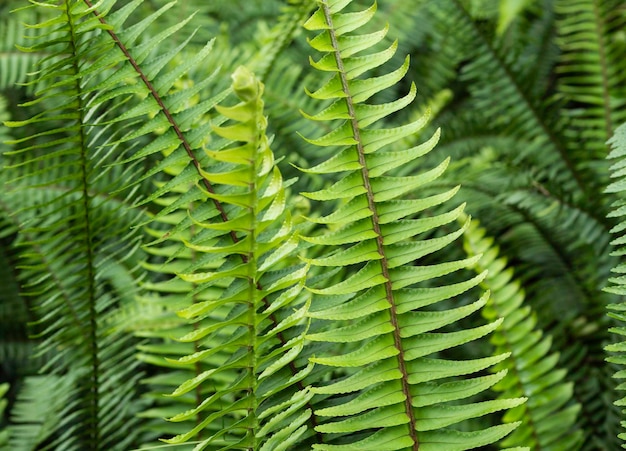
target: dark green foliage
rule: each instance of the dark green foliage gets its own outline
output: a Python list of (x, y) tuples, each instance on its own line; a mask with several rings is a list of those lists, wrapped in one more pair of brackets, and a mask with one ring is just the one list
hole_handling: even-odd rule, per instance
[[(177, 449), (303, 450), (617, 449), (621, 409), (614, 406), (624, 353), (622, 320), (622, 183), (626, 102), (626, 3), (622, 0), (439, 0), (435, 1), (367, 0), (131, 0), (11, 0), (0, 5), (0, 316), (0, 448), (14, 450), (120, 450), (163, 447)], [(479, 219), (486, 230), (478, 229), (464, 211)], [(608, 150), (617, 161), (609, 171)]]

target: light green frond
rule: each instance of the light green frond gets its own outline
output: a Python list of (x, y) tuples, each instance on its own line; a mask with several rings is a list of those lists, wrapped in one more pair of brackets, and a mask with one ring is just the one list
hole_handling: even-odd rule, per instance
[(63, 415), (70, 415), (67, 403), (68, 398), (74, 387), (75, 375), (70, 374), (62, 377), (51, 375), (26, 377), (19, 391), (16, 402), (11, 410), (11, 425), (6, 429), (7, 436), (6, 449), (34, 449), (45, 444), (57, 427)]
[(511, 22), (527, 8), (529, 7), (533, 0), (499, 0), (498, 8), (499, 12), (497, 31), (500, 34), (504, 33), (507, 29)]
[[(182, 280), (198, 286), (191, 291), (193, 303), (178, 313), (194, 325), (194, 329), (181, 338), (181, 342), (193, 342), (196, 351), (169, 361), (175, 365), (202, 365), (205, 370), (182, 382), (171, 394), (175, 397), (185, 397), (196, 391), (200, 404), (172, 417), (171, 421), (179, 422), (195, 418), (197, 422), (188, 430), (164, 441), (170, 444), (179, 444), (203, 436), (195, 449), (280, 449), (283, 443), (297, 444), (306, 432), (312, 412), (308, 404), (312, 396), (301, 382), (312, 367), (298, 368), (294, 362), (303, 348), (308, 302), (303, 290), (307, 267), (291, 267), (290, 256), (297, 247), (297, 240), (290, 228), (290, 221), (286, 211), (282, 178), (275, 164), (266, 133), (267, 121), (263, 114), (263, 86), (248, 69), (241, 67), (233, 75), (232, 88), (240, 102), (233, 106), (218, 106), (216, 110), (231, 121), (213, 127), (214, 133), (232, 142), (224, 147), (205, 152), (214, 161), (211, 172), (198, 168), (203, 179), (210, 182), (212, 191), (202, 190), (205, 195), (203, 201), (216, 209), (214, 202), (219, 195), (222, 222), (211, 216), (206, 219), (195, 218), (191, 237), (183, 241), (188, 250), (206, 264), (204, 268), (192, 263), (177, 274)], [(222, 387), (211, 395), (205, 394), (218, 384)], [(290, 272), (277, 278), (278, 270), (283, 268)], [(276, 385), (281, 387), (277, 394)]]
[[(317, 256), (302, 258), (311, 265), (313, 274), (334, 266), (344, 275), (340, 281), (307, 287), (314, 295), (309, 316), (318, 320), (306, 338), (316, 343), (337, 345), (310, 358), (316, 364), (333, 368), (336, 374), (326, 383), (313, 387), (313, 393), (330, 396), (316, 414), (327, 419), (315, 428), (325, 439), (312, 447), (321, 450), (392, 449), (441, 449), (470, 449), (495, 442), (515, 428), (515, 423), (467, 433), (444, 428), (497, 411), (511, 409), (525, 402), (523, 397), (476, 402), (471, 397), (497, 383), (498, 379), (469, 378), (451, 381), (450, 377), (472, 373), (490, 364), (479, 359), (460, 362), (432, 359), (448, 350), (483, 337), (499, 326), (500, 319), (486, 325), (449, 332), (446, 328), (473, 314), (485, 304), (487, 298), (455, 308), (435, 307), (476, 286), (483, 276), (455, 285), (438, 285), (436, 279), (471, 266), (473, 259), (437, 263), (437, 252), (460, 237), (469, 223), (455, 231), (444, 228), (462, 215), (464, 204), (439, 215), (416, 216), (427, 208), (438, 206), (453, 196), (456, 189), (421, 198), (419, 189), (438, 179), (449, 164), (447, 159), (434, 168), (404, 177), (395, 176), (394, 169), (413, 163), (433, 149), (439, 137), (439, 130), (426, 142), (402, 151), (396, 146), (425, 127), (427, 116), (420, 117), (407, 125), (389, 128), (379, 126), (381, 120), (407, 106), (415, 96), (414, 85), (405, 98), (378, 105), (365, 102), (374, 95), (398, 83), (408, 71), (409, 59), (390, 73), (374, 76), (369, 75), (392, 58), (397, 48), (396, 42), (377, 51), (372, 49), (383, 39), (387, 28), (367, 34), (357, 34), (375, 14), (376, 3), (366, 10), (343, 12), (353, 2), (318, 0), (318, 9), (305, 24), (306, 29), (320, 32), (308, 42), (323, 55), (310, 61), (316, 70), (332, 73), (317, 89), (307, 91), (313, 99), (331, 101), (331, 106), (307, 117), (317, 122), (334, 121), (331, 131), (317, 139), (305, 138), (312, 145), (337, 149), (333, 156), (304, 172), (315, 174), (336, 174), (338, 179), (332, 186), (302, 194), (315, 201), (335, 203), (337, 207), (325, 216), (307, 218), (320, 227), (303, 239), (313, 244)], [(428, 402), (420, 394), (435, 391)], [(457, 390), (457, 384), (468, 389)]]

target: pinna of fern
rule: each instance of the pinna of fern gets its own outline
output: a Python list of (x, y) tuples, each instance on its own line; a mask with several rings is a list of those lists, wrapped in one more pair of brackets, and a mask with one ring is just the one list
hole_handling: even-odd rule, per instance
[(376, 12), (376, 4), (363, 11), (343, 12), (352, 0), (319, 0), (317, 9), (305, 24), (306, 29), (320, 32), (308, 43), (323, 55), (318, 61), (311, 59), (313, 68), (333, 74), (320, 88), (309, 94), (314, 98), (333, 102), (317, 114), (306, 116), (315, 121), (334, 121), (334, 130), (319, 138), (306, 140), (314, 145), (339, 149), (333, 157), (305, 171), (316, 174), (342, 174), (341, 179), (326, 189), (302, 194), (313, 200), (339, 204), (333, 214), (309, 220), (329, 228), (320, 234), (301, 237), (323, 250), (323, 257), (305, 259), (316, 271), (345, 266), (345, 280), (322, 287), (308, 287), (314, 295), (309, 316), (329, 326), (316, 327), (307, 337), (314, 342), (345, 344), (338, 355), (314, 355), (312, 362), (337, 369), (339, 375), (311, 390), (326, 399), (314, 413), (327, 419), (315, 429), (324, 435), (324, 443), (314, 444), (313, 449), (328, 450), (382, 449), (389, 450), (466, 450), (494, 443), (515, 429), (518, 423), (504, 424), (473, 431), (464, 431), (447, 428), (463, 421), (520, 405), (524, 398), (458, 403), (489, 388), (504, 377), (505, 372), (481, 377), (455, 378), (477, 372), (507, 358), (505, 354), (475, 360), (453, 361), (437, 358), (439, 352), (482, 337), (497, 328), (501, 320), (471, 329), (450, 332), (436, 331), (475, 312), (485, 305), (488, 294), (472, 304), (441, 311), (431, 311), (424, 309), (475, 287), (483, 277), (477, 277), (457, 284), (429, 287), (428, 282), (472, 265), (477, 258), (420, 266), (420, 258), (430, 256), (463, 234), (466, 226), (437, 238), (419, 240), (418, 235), (454, 221), (462, 212), (462, 206), (433, 217), (415, 218), (420, 212), (448, 201), (457, 189), (423, 198), (407, 199), (403, 197), (440, 176), (447, 166), (447, 160), (435, 168), (417, 175), (397, 177), (387, 174), (404, 163), (412, 162), (432, 149), (438, 140), (438, 132), (424, 144), (400, 151), (382, 151), (384, 147), (418, 131), (425, 124), (423, 117), (407, 125), (389, 129), (369, 127), (379, 120), (407, 106), (415, 97), (415, 85), (404, 98), (382, 105), (366, 104), (366, 100), (375, 94), (398, 83), (408, 71), (408, 59), (395, 71), (373, 78), (357, 78), (389, 60), (395, 54), (396, 42), (379, 52), (362, 54), (383, 40), (386, 29), (366, 34), (351, 33), (367, 24)]
[[(191, 209), (188, 214), (198, 231), (185, 245), (200, 256), (204, 264), (215, 262), (210, 271), (199, 271), (197, 262), (179, 272), (180, 279), (198, 285), (191, 293), (197, 295), (197, 301), (177, 313), (196, 325), (193, 330), (178, 339), (183, 342), (197, 342), (197, 351), (171, 362), (175, 364), (206, 363), (211, 367), (182, 383), (170, 396), (183, 396), (203, 384), (209, 387), (220, 385), (196, 406), (169, 419), (174, 422), (183, 421), (204, 411), (207, 415), (190, 430), (164, 441), (171, 444), (179, 444), (205, 433), (194, 449), (240, 449), (281, 450), (294, 446), (307, 429), (306, 423), (312, 412), (305, 408), (313, 393), (298, 384), (312, 369), (311, 364), (294, 372), (293, 362), (304, 346), (308, 302), (303, 292), (306, 265), (284, 268), (287, 258), (296, 249), (298, 242), (293, 233), (290, 215), (285, 209), (285, 193), (281, 176), (275, 164), (266, 133), (267, 121), (263, 114), (262, 85), (247, 69), (240, 67), (233, 75), (233, 91), (241, 101), (232, 107), (218, 106), (217, 111), (232, 122), (213, 128), (214, 133), (233, 144), (218, 150), (205, 150), (210, 164), (199, 169), (201, 177), (211, 185), (198, 185), (206, 202), (222, 219), (207, 221)], [(221, 318), (216, 318), (215, 312), (221, 312)]]

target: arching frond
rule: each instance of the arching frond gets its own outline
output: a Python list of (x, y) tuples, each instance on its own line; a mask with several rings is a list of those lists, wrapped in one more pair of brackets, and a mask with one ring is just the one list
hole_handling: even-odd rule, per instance
[[(425, 309), (470, 289), (480, 281), (478, 277), (456, 285), (438, 285), (432, 280), (472, 265), (472, 259), (421, 266), (420, 259), (441, 249), (461, 235), (465, 227), (437, 238), (419, 240), (418, 235), (454, 221), (461, 214), (462, 206), (437, 216), (415, 219), (416, 214), (451, 199), (456, 189), (427, 198), (405, 199), (405, 193), (417, 193), (417, 188), (434, 180), (446, 169), (447, 160), (429, 171), (406, 177), (387, 175), (390, 171), (429, 152), (437, 142), (438, 133), (426, 142), (410, 149), (384, 152), (384, 147), (418, 131), (424, 124), (423, 117), (407, 125), (389, 129), (370, 127), (374, 123), (409, 104), (415, 97), (414, 86), (405, 97), (379, 106), (365, 101), (385, 88), (396, 85), (408, 70), (408, 59), (396, 70), (377, 77), (359, 77), (389, 60), (396, 51), (396, 43), (375, 53), (370, 49), (382, 40), (385, 30), (358, 34), (376, 12), (376, 3), (364, 11), (344, 12), (351, 0), (319, 1), (318, 8), (304, 26), (319, 33), (308, 42), (323, 56), (310, 62), (315, 69), (332, 74), (330, 78), (310, 95), (315, 99), (332, 101), (331, 105), (316, 114), (306, 114), (314, 121), (335, 121), (333, 130), (320, 138), (306, 140), (314, 145), (339, 149), (334, 156), (304, 171), (316, 174), (343, 174), (328, 188), (303, 194), (313, 200), (335, 202), (338, 208), (327, 216), (310, 218), (311, 222), (328, 226), (322, 234), (303, 238), (323, 249), (324, 256), (305, 260), (320, 271), (326, 268), (347, 267), (344, 281), (308, 289), (315, 294), (310, 317), (325, 321), (328, 326), (308, 336), (311, 341), (348, 344), (337, 353), (317, 355), (310, 361), (339, 370), (344, 375), (312, 388), (313, 392), (327, 397), (327, 406), (315, 412), (328, 420), (315, 428), (326, 437), (324, 444), (317, 444), (312, 448), (323, 450), (378, 449), (464, 450), (493, 443), (514, 429), (516, 424), (502, 425), (471, 432), (446, 429), (464, 420), (520, 405), (524, 398), (505, 399), (472, 403), (466, 399), (494, 384), (505, 375), (448, 382), (447, 378), (475, 372), (505, 358), (506, 354), (486, 359), (457, 362), (434, 358), (438, 352), (479, 338), (495, 329), (500, 320), (476, 328), (447, 333), (437, 330), (473, 313), (486, 302), (486, 296), (471, 304), (439, 312)], [(466, 388), (460, 391), (450, 389), (456, 383)]]
[[(626, 150), (626, 124), (616, 129), (614, 137), (610, 141), (612, 150), (608, 158), (614, 161), (611, 167), (611, 178), (617, 179), (607, 187), (607, 192), (615, 195), (617, 199), (612, 205), (611, 217), (619, 218), (619, 223), (612, 231), (617, 237), (611, 242), (615, 247), (614, 254), (622, 258), (624, 254), (624, 235), (625, 223), (623, 219), (626, 202), (623, 197), (624, 189), (624, 173)], [(613, 269), (616, 276), (609, 279), (610, 286), (605, 289), (620, 296), (626, 295), (626, 281), (622, 275), (626, 270), (625, 264), (621, 263)], [(616, 354), (608, 358), (609, 361), (619, 365), (624, 365), (625, 361), (623, 355), (626, 350), (626, 340), (606, 346), (606, 350)], [(625, 303), (609, 305), (609, 316), (621, 322), (626, 321), (625, 311), (626, 307)], [(626, 327), (620, 325), (611, 329), (613, 333), (618, 335), (620, 340), (626, 333)], [(626, 398), (622, 398), (616, 404), (622, 408), (626, 402)], [(623, 371), (619, 371), (615, 377), (621, 380), (624, 376)], [(619, 437), (626, 442), (626, 433), (622, 433)], [(622, 382), (618, 387), (619, 390), (625, 390)], [(626, 427), (626, 422), (622, 421), (622, 426)]]
[[(485, 236), (485, 231), (474, 220), (464, 236), (466, 249), (469, 256), (482, 255), (475, 267), (477, 274), (487, 270), (487, 276), (480, 285), (491, 291), (491, 296), (483, 311), (485, 318), (491, 321), (497, 318), (504, 318), (501, 327), (493, 333), (492, 341), (498, 353), (506, 352), (511, 354), (510, 358), (497, 365), (494, 370), (508, 370), (506, 376), (492, 388), (501, 393), (503, 397), (527, 396), (529, 400), (524, 404), (508, 412), (504, 417), (504, 421), (521, 421), (521, 425), (508, 437), (500, 443), (501, 447), (526, 446), (530, 449), (577, 449), (581, 443), (582, 431), (573, 429), (581, 406), (571, 403), (575, 385), (566, 379), (567, 371), (558, 367), (559, 355), (551, 351), (552, 338), (544, 335), (537, 325), (536, 315), (532, 308), (524, 302), (525, 295), (518, 280), (512, 280), (513, 272), (507, 265), (506, 259), (498, 256), (498, 247), (493, 245), (493, 240)], [(549, 421), (552, 427), (546, 428), (542, 425)]]
[[(581, 196), (586, 195), (595, 182), (595, 177), (589, 172), (585, 161), (570, 154), (562, 130), (564, 125), (555, 112), (555, 107), (546, 101), (544, 93), (537, 97), (533, 86), (528, 83), (532, 78), (522, 76), (515, 68), (515, 54), (500, 46), (497, 41), (493, 41), (471, 16), (463, 2), (455, 0), (433, 3), (434, 14), (443, 29), (450, 31), (450, 35), (459, 51), (464, 50), (467, 63), (463, 68), (462, 79), (466, 82), (471, 98), (470, 105), (503, 134), (523, 140), (529, 144), (518, 159), (531, 165), (537, 179), (542, 182), (549, 181), (563, 188), (563, 192), (570, 203), (581, 202)], [(592, 208), (588, 212), (595, 215), (596, 211)], [(500, 96), (494, 96), (493, 92), (498, 92)]]

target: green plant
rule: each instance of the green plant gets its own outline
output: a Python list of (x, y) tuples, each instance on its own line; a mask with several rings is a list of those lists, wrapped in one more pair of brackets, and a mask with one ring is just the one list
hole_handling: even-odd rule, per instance
[[(615, 161), (611, 168), (611, 177), (620, 179), (610, 184), (607, 188), (607, 192), (617, 193), (621, 194), (624, 190), (623, 183), (624, 152), (626, 151), (626, 125), (623, 125), (616, 130), (615, 134), (610, 141), (612, 145), (612, 152), (606, 157)], [(623, 262), (612, 270), (618, 275), (609, 279), (611, 285), (605, 290), (624, 296), (624, 279), (621, 275), (624, 271)], [(617, 235), (613, 242), (616, 247), (614, 254), (620, 256), (624, 254), (623, 239), (624, 222), (620, 221), (618, 225), (611, 231)], [(607, 346), (607, 350), (613, 353), (616, 352), (621, 354), (611, 356), (607, 360), (620, 365), (624, 364), (623, 354), (624, 350), (624, 341)], [(625, 320), (624, 313), (624, 303), (619, 304), (613, 304), (609, 306), (610, 316), (620, 321), (620, 324)], [(624, 200), (622, 198), (615, 201), (612, 206), (613, 209), (611, 213), (612, 217), (619, 217), (623, 216), (623, 210)], [(611, 331), (621, 337), (626, 333), (624, 326), (611, 328)], [(616, 373), (615, 377), (622, 380), (624, 376), (623, 370)], [(623, 397), (616, 404), (623, 407), (624, 403)], [(619, 391), (624, 389), (624, 385), (621, 384), (617, 387)], [(623, 441), (626, 437), (623, 433), (619, 435)]]
[[(0, 23), (9, 36), (0, 49), (19, 44), (29, 57), (0, 54), (0, 85), (8, 101), (0, 103), (3, 141), (0, 204), (1, 381), (10, 382), (0, 439), (10, 449), (173, 449), (319, 450), (611, 449), (617, 445), (619, 413), (613, 406), (613, 368), (603, 362), (610, 321), (603, 308), (616, 297), (601, 290), (617, 258), (608, 252), (613, 219), (607, 217), (612, 194), (601, 194), (609, 176), (604, 162), (605, 142), (625, 118), (623, 38), (626, 4), (616, 0), (600, 7), (597, 1), (500, 2), (453, 0), (429, 2), (337, 0), (248, 2), (67, 0), (33, 2)], [(478, 217), (517, 271), (516, 283), (490, 240), (464, 215), (464, 209)], [(579, 49), (592, 35), (596, 59)], [(17, 36), (24, 20), (32, 39)], [(35, 60), (38, 66), (29, 79), (26, 67)]]

